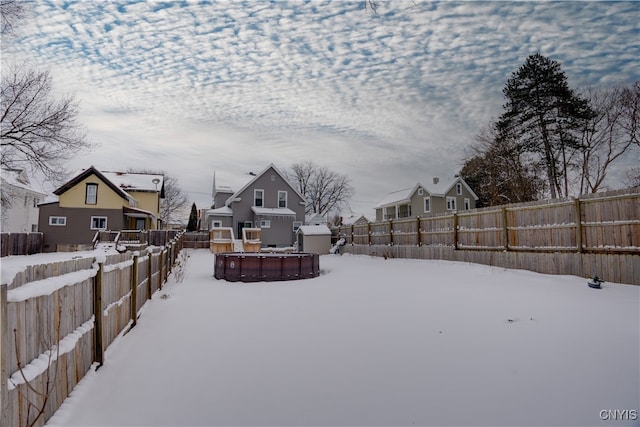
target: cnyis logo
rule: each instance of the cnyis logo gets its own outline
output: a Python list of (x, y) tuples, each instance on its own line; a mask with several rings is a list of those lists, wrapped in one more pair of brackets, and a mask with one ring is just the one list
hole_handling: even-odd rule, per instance
[(622, 410), (618, 409), (614, 410), (608, 409), (604, 409), (599, 412), (600, 419), (607, 421), (633, 421), (638, 420), (638, 411), (634, 409), (631, 410), (627, 409)]

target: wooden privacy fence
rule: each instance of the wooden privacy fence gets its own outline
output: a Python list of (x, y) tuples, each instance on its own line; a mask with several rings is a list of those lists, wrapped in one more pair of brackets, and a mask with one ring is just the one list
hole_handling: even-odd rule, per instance
[(42, 251), (43, 245), (43, 233), (1, 233), (0, 250), (0, 256), (3, 257), (17, 255), (29, 255), (43, 252)]
[(180, 236), (161, 247), (94, 258), (77, 259), (49, 264), (31, 266), (16, 275), (11, 283), (0, 285), (0, 426), (43, 426), (95, 362), (99, 368), (104, 362), (104, 352), (116, 337), (136, 325), (138, 314), (147, 300), (162, 287), (176, 261), (183, 244)]
[[(507, 205), (420, 218), (404, 218), (365, 224), (338, 227), (333, 231), (346, 240), (347, 251), (385, 256), (404, 256), (417, 258), (462, 259), (497, 265), (504, 262), (519, 268), (562, 274), (592, 275), (595, 269), (601, 275), (627, 283), (640, 284), (640, 187), (590, 195), (575, 199)], [(518, 257), (496, 256), (497, 252), (526, 254)], [(591, 257), (558, 256), (565, 254), (598, 255)], [(599, 268), (591, 267), (592, 263), (599, 264)], [(584, 265), (579, 268), (568, 264)], [(409, 251), (408, 247), (421, 248)], [(557, 259), (566, 259), (561, 264)], [(465, 252), (479, 252), (474, 255)]]

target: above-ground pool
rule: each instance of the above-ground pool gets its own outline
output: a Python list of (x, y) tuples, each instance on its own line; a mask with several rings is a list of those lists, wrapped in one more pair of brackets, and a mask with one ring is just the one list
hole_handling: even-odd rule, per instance
[(215, 263), (214, 278), (219, 279), (224, 279), (228, 281), (254, 282), (261, 281), (273, 281), (294, 280), (317, 277), (319, 276), (319, 255), (312, 253), (247, 253), (231, 252), (229, 253), (219, 253), (215, 255)]

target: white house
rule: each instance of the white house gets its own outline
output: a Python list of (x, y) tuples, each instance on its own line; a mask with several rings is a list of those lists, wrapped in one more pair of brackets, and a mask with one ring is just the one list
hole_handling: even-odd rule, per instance
[(25, 171), (14, 169), (3, 169), (1, 171), (1, 180), (3, 199), (7, 197), (7, 203), (3, 200), (0, 228), (2, 232), (10, 232), (14, 233), (25, 232), (37, 232), (38, 228), (39, 210), (38, 205), (45, 201), (46, 194), (40, 190), (33, 188)]

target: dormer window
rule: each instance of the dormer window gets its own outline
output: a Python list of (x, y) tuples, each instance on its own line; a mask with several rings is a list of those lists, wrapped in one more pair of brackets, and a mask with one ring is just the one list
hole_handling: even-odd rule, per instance
[(257, 207), (263, 207), (264, 205), (264, 190), (260, 189), (255, 189), (254, 192), (254, 206)]
[(462, 195), (462, 185), (461, 183), (457, 183), (456, 186), (456, 194), (458, 195)]
[(97, 203), (97, 191), (98, 185), (96, 184), (86, 184), (85, 204), (92, 205), (98, 204)]

